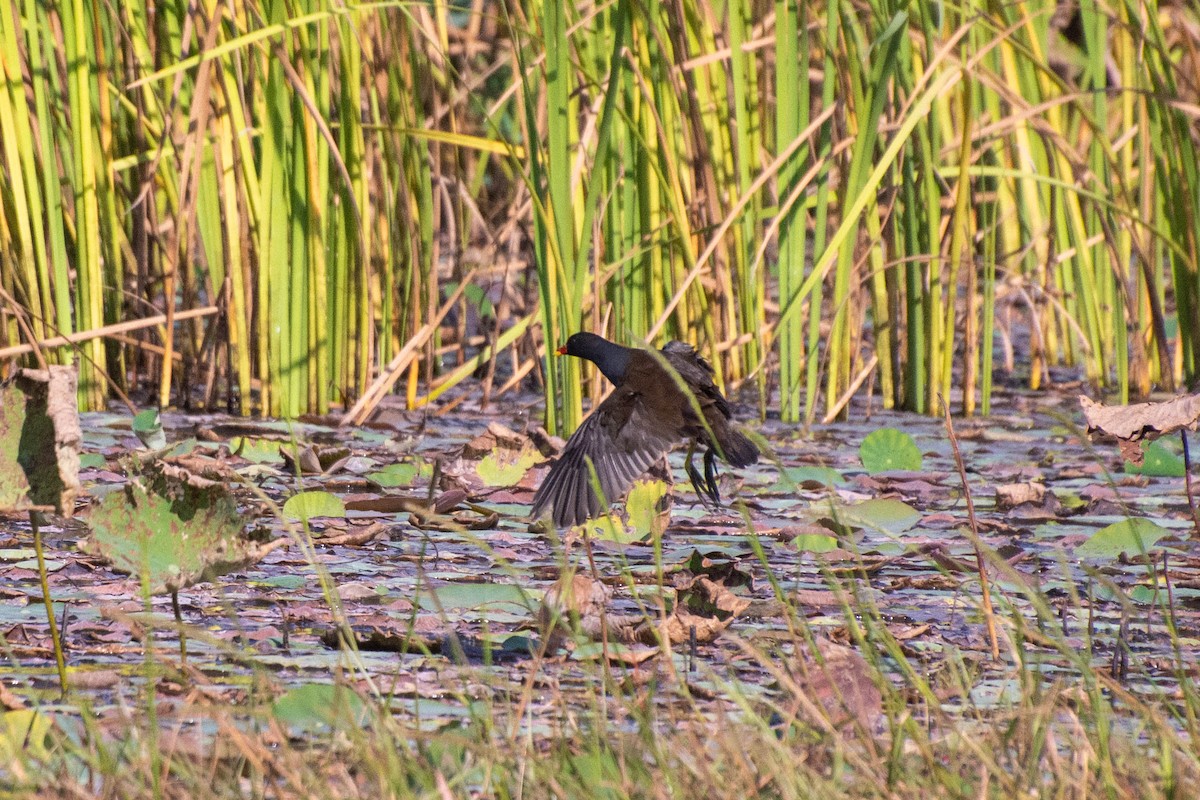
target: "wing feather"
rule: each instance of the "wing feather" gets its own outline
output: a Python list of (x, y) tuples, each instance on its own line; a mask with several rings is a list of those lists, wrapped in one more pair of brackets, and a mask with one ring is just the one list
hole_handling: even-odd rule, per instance
[(589, 416), (571, 437), (535, 496), (531, 515), (537, 520), (549, 509), (555, 525), (563, 528), (579, 524), (605, 510), (593, 489), (588, 461), (594, 466), (605, 501), (611, 503), (621, 498), (633, 482), (673, 445), (678, 437), (676, 432), (663, 430), (648, 416), (640, 395), (623, 387), (616, 391)]

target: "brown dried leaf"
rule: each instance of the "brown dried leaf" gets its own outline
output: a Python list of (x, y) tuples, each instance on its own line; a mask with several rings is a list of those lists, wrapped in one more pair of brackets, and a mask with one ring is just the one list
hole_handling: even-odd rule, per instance
[(796, 715), (819, 724), (821, 715), (835, 728), (847, 728), (858, 722), (869, 730), (875, 727), (883, 713), (881, 692), (871, 677), (871, 667), (855, 649), (835, 643), (822, 637), (816, 637), (813, 642), (815, 649), (806, 643), (790, 666), (797, 700)]
[(32, 506), (51, 506), (66, 516), (73, 514), (75, 498), (80, 490), (78, 475), (82, 434), (79, 422), (76, 387), (77, 378), (74, 367), (53, 366), (46, 370), (20, 369), (11, 382), (0, 388), (0, 508), (18, 510)]
[(997, 486), (995, 490), (996, 498), (996, 505), (998, 510), (1007, 510), (1024, 503), (1042, 504), (1046, 495), (1046, 490), (1043, 484), (1032, 482), (1022, 482)]
[(1117, 438), (1123, 457), (1134, 464), (1142, 464), (1142, 453), (1137, 443), (1144, 440), (1149, 441), (1183, 429), (1196, 430), (1200, 421), (1200, 394), (1177, 397), (1171, 401), (1120, 406), (1107, 406), (1080, 394), (1079, 399), (1088, 427), (1088, 433), (1103, 433)]

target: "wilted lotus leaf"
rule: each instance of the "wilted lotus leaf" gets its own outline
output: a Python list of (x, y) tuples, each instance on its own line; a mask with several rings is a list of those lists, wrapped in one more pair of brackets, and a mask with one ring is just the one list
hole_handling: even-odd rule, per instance
[(1106, 406), (1082, 395), (1078, 396), (1088, 427), (1088, 434), (1100, 432), (1117, 438), (1123, 457), (1135, 465), (1141, 464), (1143, 459), (1142, 450), (1138, 443), (1143, 440), (1152, 440), (1182, 429), (1196, 430), (1200, 419), (1200, 394), (1176, 398), (1166, 402), (1116, 406)]
[(607, 609), (612, 599), (612, 590), (603, 584), (577, 572), (569, 578), (560, 578), (545, 594), (538, 610), (538, 621), (543, 630), (543, 634), (550, 639), (550, 649), (555, 649), (563, 643), (571, 625), (577, 625), (579, 631), (590, 638), (600, 639)]
[(644, 620), (633, 633), (634, 640), (649, 644), (656, 644), (664, 639), (674, 645), (693, 641), (704, 643), (714, 641), (750, 604), (750, 600), (732, 593), (722, 582), (711, 579), (703, 575), (680, 575), (676, 580), (677, 602), (672, 612), (664, 620)]
[(812, 644), (804, 644), (791, 665), (792, 680), (788, 688), (792, 688), (796, 703), (795, 713), (811, 723), (821, 725), (824, 720), (836, 728), (848, 728), (857, 723), (870, 730), (881, 720), (883, 712), (881, 692), (873, 680), (871, 667), (855, 649), (837, 644), (822, 637), (814, 637)]
[(46, 370), (19, 369), (13, 380), (0, 388), (0, 510), (19, 510), (34, 506), (51, 506), (64, 515), (73, 514), (75, 497), (80, 489), (78, 480), (79, 454), (82, 438), (76, 397), (76, 373), (74, 367), (53, 366)]
[(119, 491), (110, 493), (88, 513), (87, 521), (93, 535), (79, 544), (82, 551), (108, 560), (117, 569), (137, 576), (148, 583), (153, 594), (176, 592), (187, 587), (254, 564), (287, 540), (282, 538), (268, 543), (255, 542), (243, 536), (246, 519), (238, 513), (235, 502), (222, 484), (213, 484), (201, 489), (190, 483), (172, 481), (159, 474), (151, 491), (135, 480)]

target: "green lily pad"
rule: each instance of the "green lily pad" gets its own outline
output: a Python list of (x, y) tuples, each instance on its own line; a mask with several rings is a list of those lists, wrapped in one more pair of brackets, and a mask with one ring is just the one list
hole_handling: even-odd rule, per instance
[(306, 684), (289, 691), (275, 700), (271, 707), (272, 713), (281, 724), (288, 728), (311, 732), (326, 729), (341, 729), (361, 727), (366, 721), (368, 708), (361, 698), (348, 687), (328, 684)]
[(889, 471), (916, 471), (921, 469), (923, 460), (922, 455), (914, 440), (909, 434), (894, 428), (881, 428), (868, 435), (860, 446), (859, 455), (865, 469), (872, 475)]
[(106, 559), (117, 569), (140, 577), (154, 594), (174, 592), (257, 562), (266, 551), (241, 535), (246, 521), (223, 486), (203, 491), (176, 488), (180, 493), (173, 499), (150, 492), (135, 482), (107, 495), (90, 510), (86, 520), (93, 533), (79, 545), (84, 552)]
[(1138, 474), (1150, 477), (1170, 477), (1181, 478), (1185, 477), (1185, 465), (1181, 454), (1177, 454), (1171, 450), (1159, 439), (1142, 445), (1144, 459), (1142, 465), (1136, 466), (1127, 460), (1124, 465), (1124, 472), (1131, 474)]
[(431, 474), (431, 467), (423, 463), (410, 462), (391, 464), (378, 471), (369, 473), (366, 477), (381, 487), (386, 488), (409, 487), (420, 474)]
[(792, 540), (792, 545), (797, 549), (801, 551), (815, 553), (825, 553), (837, 549), (838, 545), (838, 541), (836, 537), (819, 534), (803, 534)]
[(837, 507), (837, 520), (844, 524), (863, 526), (893, 534), (900, 533), (914, 526), (921, 518), (921, 513), (906, 503), (893, 499), (871, 499), (857, 504)]
[(97, 453), (85, 453), (80, 455), (79, 469), (102, 469), (106, 467), (107, 461), (103, 456)]
[(841, 485), (847, 481), (839, 472), (832, 467), (818, 467), (814, 464), (805, 464), (798, 467), (785, 467), (780, 478), (789, 480), (800, 485), (807, 483), (818, 483), (822, 486), (827, 486), (831, 488)]
[(151, 450), (161, 450), (167, 446), (165, 432), (162, 426), (159, 411), (153, 408), (144, 410), (135, 415), (132, 422), (132, 430), (145, 447)]
[(657, 533), (659, 525), (659, 503), (665, 496), (668, 490), (666, 483), (660, 480), (638, 480), (628, 492), (625, 504), (631, 533), (638, 534), (640, 538)]
[(1123, 553), (1134, 555), (1144, 554), (1154, 547), (1158, 540), (1169, 534), (1168, 530), (1146, 518), (1131, 518), (1111, 524), (1093, 534), (1089, 539), (1074, 550), (1078, 557), (1102, 559), (1115, 559)]
[(281, 462), (280, 448), (283, 443), (277, 440), (245, 437), (234, 437), (229, 442), (229, 446), (232, 453), (252, 462), (260, 464), (269, 464)]
[(526, 447), (518, 452), (508, 451), (496, 451), (485, 456), (476, 466), (476, 473), (486, 486), (495, 487), (503, 487), (515, 485), (540, 458), (540, 454), (533, 447)]
[(31, 709), (20, 709), (0, 713), (0, 763), (11, 764), (19, 763), (20, 759), (49, 760), (51, 753), (47, 746), (53, 726), (53, 718), (47, 714)]
[(486, 583), (457, 583), (434, 587), (433, 591), (423, 590), (419, 596), (418, 603), (422, 609), (433, 611), (442, 610), (503, 610), (518, 613), (528, 613), (531, 609), (533, 601), (529, 592), (516, 584)]
[(319, 517), (345, 517), (346, 509), (344, 501), (335, 495), (324, 491), (305, 491), (290, 497), (285, 503), (282, 510), (285, 516), (291, 519), (299, 521), (306, 521)]

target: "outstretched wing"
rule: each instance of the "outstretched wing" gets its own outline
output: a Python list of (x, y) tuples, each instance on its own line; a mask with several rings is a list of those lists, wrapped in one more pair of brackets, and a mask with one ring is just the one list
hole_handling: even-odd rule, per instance
[(531, 516), (538, 520), (549, 509), (555, 526), (563, 528), (579, 524), (607, 509), (594, 490), (588, 464), (589, 460), (594, 467), (605, 502), (610, 503), (620, 498), (635, 480), (675, 443), (679, 432), (665, 429), (649, 417), (641, 396), (626, 386), (615, 390), (576, 430), (535, 495)]

